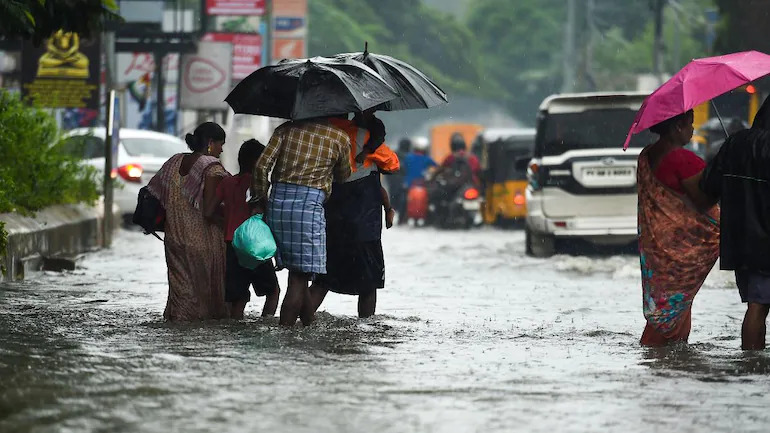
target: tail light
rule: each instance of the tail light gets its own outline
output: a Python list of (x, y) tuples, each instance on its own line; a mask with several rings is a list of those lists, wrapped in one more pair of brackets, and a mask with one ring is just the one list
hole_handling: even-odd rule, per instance
[(113, 168), (111, 171), (111, 179), (116, 179), (118, 175), (118, 170), (117, 168)]
[(539, 179), (540, 169), (539, 165), (535, 162), (531, 162), (527, 170), (527, 179), (530, 186), (533, 190), (538, 190), (542, 187), (540, 184)]
[(479, 198), (479, 191), (475, 188), (470, 188), (464, 191), (464, 198), (467, 200), (474, 200), (478, 198)]
[(514, 197), (513, 201), (515, 205), (522, 206), (526, 203), (526, 200), (525, 195), (520, 192), (517, 192)]
[(129, 182), (140, 182), (143, 173), (143, 169), (140, 165), (136, 164), (125, 164), (127, 165), (120, 166), (117, 170), (118, 174), (125, 180)]

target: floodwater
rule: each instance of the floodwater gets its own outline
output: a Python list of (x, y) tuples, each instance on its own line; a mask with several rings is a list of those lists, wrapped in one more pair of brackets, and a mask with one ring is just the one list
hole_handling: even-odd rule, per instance
[(770, 427), (770, 356), (764, 352), (743, 354), (739, 349), (739, 332), (743, 311), (730, 274), (714, 270), (695, 302), (690, 345), (654, 350), (641, 348), (637, 342), (643, 326), (637, 257), (625, 256), (525, 258), (522, 232), (485, 229), (461, 233), (407, 228), (388, 231), (384, 237), (388, 269), (387, 288), (380, 292), (377, 317), (365, 320), (355, 318), (356, 298), (330, 294), (317, 323), (307, 329), (280, 329), (275, 319), (261, 320), (259, 302), (250, 303), (247, 320), (168, 325), (161, 320), (167, 289), (162, 244), (152, 237), (129, 231), (120, 232), (112, 250), (89, 255), (77, 271), (63, 274), (47, 273), (26, 282), (0, 285), (0, 432), (50, 431), (233, 432), (252, 431), (317, 432), (641, 432), (768, 431)]

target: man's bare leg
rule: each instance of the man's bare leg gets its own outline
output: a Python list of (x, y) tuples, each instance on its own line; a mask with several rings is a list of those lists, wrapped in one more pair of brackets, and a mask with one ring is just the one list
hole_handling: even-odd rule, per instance
[(311, 305), (314, 312), (318, 310), (322, 304), (328, 292), (328, 288), (323, 285), (317, 284), (312, 284), (310, 288)]
[(276, 286), (272, 294), (267, 295), (264, 304), (262, 313), (262, 317), (273, 317), (276, 312), (279, 300), (280, 292), (280, 286)]
[(230, 318), (239, 320), (244, 318), (244, 313), (247, 302), (245, 301), (238, 301), (230, 303), (231, 308), (230, 309)]
[(375, 289), (370, 292), (364, 295), (358, 295), (358, 313), (360, 318), (365, 318), (373, 316), (375, 314), (377, 297), (377, 290)]
[(291, 327), (295, 324), (302, 311), (302, 307), (308, 297), (309, 299), (308, 286), (309, 277), (306, 273), (290, 272), (289, 275), (287, 292), (281, 307), (279, 324), (283, 326)]
[(742, 326), (742, 350), (764, 350), (766, 346), (765, 337), (766, 339), (766, 320), (770, 309), (770, 305), (754, 303), (749, 302)]

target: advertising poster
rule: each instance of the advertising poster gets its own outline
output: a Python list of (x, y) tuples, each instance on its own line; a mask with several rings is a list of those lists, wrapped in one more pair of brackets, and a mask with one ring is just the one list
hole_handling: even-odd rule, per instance
[(99, 39), (83, 40), (75, 33), (59, 31), (39, 47), (35, 47), (31, 42), (25, 42), (22, 54), (22, 89), (24, 97), (29, 97), (42, 106), (50, 108), (60, 108), (99, 109), (101, 57)]
[(265, 0), (206, 0), (206, 13), (209, 15), (263, 15), (265, 12)]
[(202, 41), (207, 42), (226, 42), (232, 44), (232, 81), (238, 81), (243, 79), (262, 66), (262, 35), (256, 34), (208, 33), (204, 36)]
[(275, 39), (273, 45), (273, 56), (275, 60), (305, 58), (305, 39)]
[(307, 32), (306, 17), (276, 17), (274, 20), (274, 37), (279, 39), (294, 38), (304, 38)]
[(273, 0), (273, 12), (274, 16), (289, 17), (303, 17), (307, 16), (308, 5), (307, 0)]
[(272, 23), (273, 27), (272, 56), (274, 60), (278, 60), (288, 58), (303, 58), (307, 56), (306, 44), (308, 7), (307, 0), (276, 0), (273, 4), (273, 16)]
[(263, 24), (261, 16), (214, 16), (214, 32), (235, 33), (263, 33)]
[(216, 42), (200, 42), (198, 48), (198, 53), (182, 56), (182, 75), (180, 101), (180, 108), (185, 109), (222, 109), (228, 107), (224, 101), (231, 89), (231, 68), (229, 67), (232, 63), (232, 45), (228, 43)]
[[(124, 89), (124, 96), (121, 107), (125, 109), (123, 116), (125, 123), (122, 127), (140, 129), (153, 129), (156, 119), (155, 113), (157, 105), (154, 79), (155, 63), (152, 53), (117, 53), (118, 86)], [(164, 57), (163, 68), (166, 83), (164, 92), (166, 133), (175, 134), (177, 118), (177, 84), (179, 80), (179, 57), (176, 53)]]

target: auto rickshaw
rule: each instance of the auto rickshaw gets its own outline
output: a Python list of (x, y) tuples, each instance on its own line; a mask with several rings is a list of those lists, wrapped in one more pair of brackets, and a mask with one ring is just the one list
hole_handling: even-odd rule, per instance
[(521, 161), (531, 159), (533, 155), (535, 133), (535, 129), (525, 128), (500, 128), (483, 130), (477, 137), (472, 146), (472, 151), (479, 156), (483, 172), (482, 179), (484, 195), (484, 203), (482, 209), (484, 221), (489, 224), (504, 224), (524, 219), (526, 215), (526, 189), (527, 185), (526, 170), (521, 170)]

